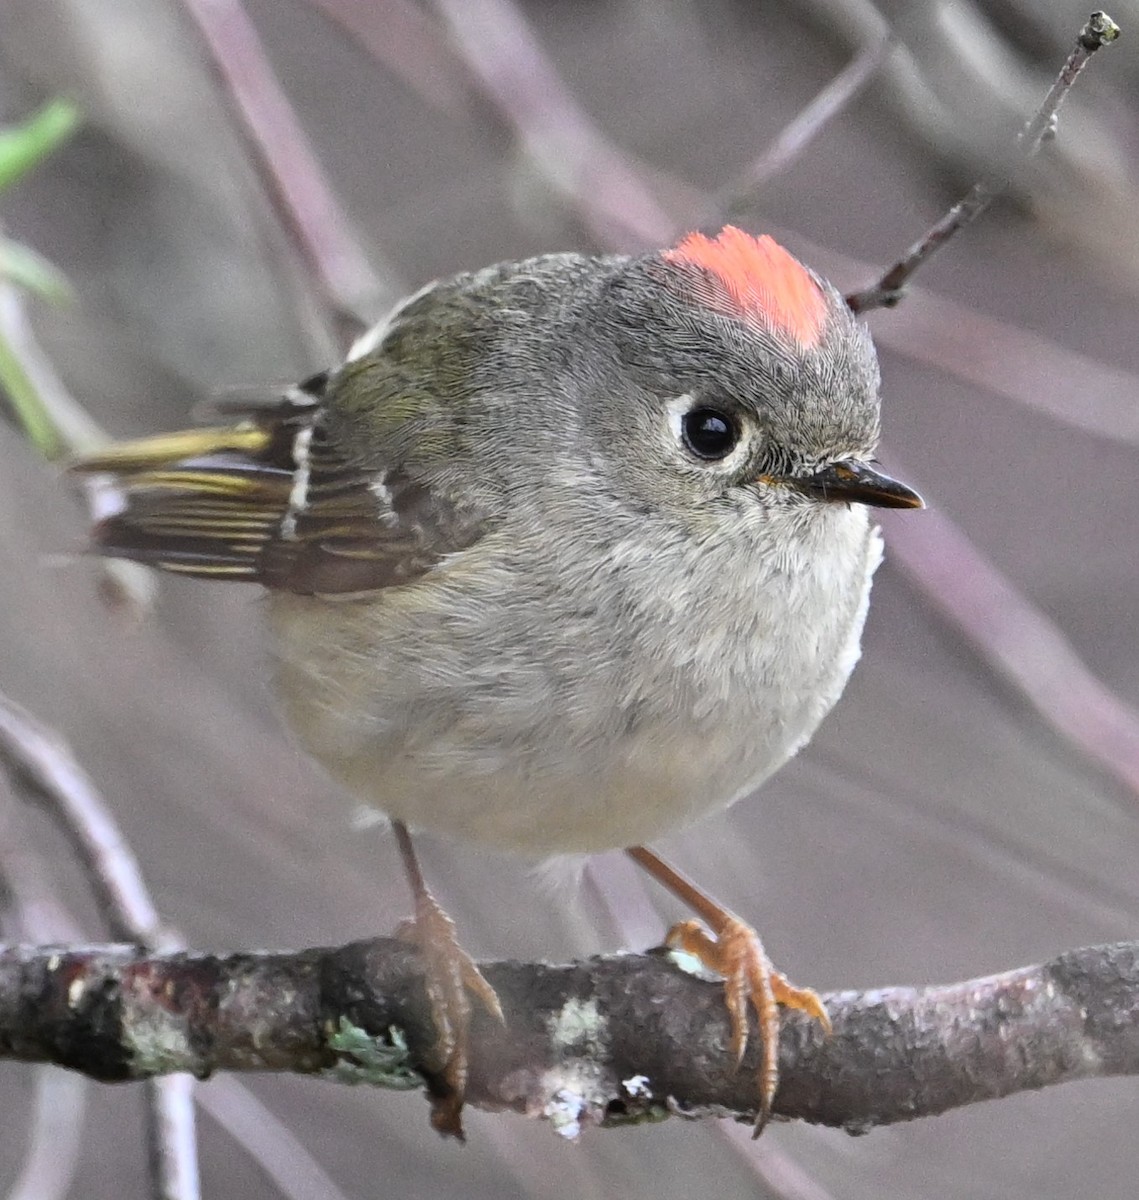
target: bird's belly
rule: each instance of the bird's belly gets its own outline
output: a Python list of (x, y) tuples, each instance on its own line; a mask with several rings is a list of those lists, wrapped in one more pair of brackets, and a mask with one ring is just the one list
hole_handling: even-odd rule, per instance
[[(627, 708), (618, 705), (602, 679), (594, 695), (580, 698), (573, 714), (564, 713), (548, 696), (511, 686), (487, 697), (428, 701), (419, 712), (415, 703), (384, 707), (375, 698), (329, 697), (319, 671), (283, 689), (289, 722), (307, 749), (360, 800), (410, 825), (525, 854), (584, 853), (648, 842), (727, 806), (754, 790), (807, 740), (839, 694), (857, 654), (856, 636), (850, 653), (837, 662), (829, 677), (798, 687), (765, 688), (758, 679), (742, 680), (738, 689), (720, 687), (716, 696), (680, 684), (661, 703), (641, 702)], [(337, 672), (335, 688), (342, 692), (346, 676)]]
[(586, 748), (563, 744), (540, 755), (521, 756), (497, 749), (493, 738), (435, 737), (428, 750), (417, 744), (418, 738), (399, 733), (362, 739), (352, 753), (323, 754), (324, 739), (307, 737), (303, 723), (297, 730), (322, 763), (361, 800), (410, 825), (525, 854), (584, 853), (648, 842), (729, 804), (757, 786), (789, 756), (810, 730), (769, 724), (731, 736), (703, 729), (645, 728), (605, 745), (594, 741)]
[[(516, 635), (495, 646), (496, 625), (488, 619), (474, 637), (477, 653), (459, 636), (417, 647), (413, 621), (400, 634), (398, 609), (379, 614), (349, 605), (331, 605), (313, 622), (314, 597), (278, 597), (271, 611), (280, 649), (278, 681), (289, 723), (307, 749), (360, 800), (410, 825), (535, 856), (596, 851), (650, 841), (734, 802), (753, 790), (800, 748), (835, 702), (857, 658), (870, 572), (878, 561), (878, 543), (864, 534), (852, 550), (840, 601), (829, 602), (830, 581), (817, 587), (801, 577), (778, 603), (778, 638), (763, 637), (747, 624), (750, 596), (723, 608), (728, 616), (710, 631), (708, 619), (684, 629), (664, 619), (651, 624), (635, 649), (636, 671), (622, 670), (619, 653), (582, 667), (579, 645), (523, 644)], [(807, 604), (811, 620), (787, 621), (788, 605)], [(544, 631), (567, 627), (545, 619)]]

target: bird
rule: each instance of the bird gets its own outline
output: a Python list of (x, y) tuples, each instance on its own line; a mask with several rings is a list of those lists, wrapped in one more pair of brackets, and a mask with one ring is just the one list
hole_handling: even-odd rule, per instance
[(112, 444), (74, 462), (74, 470), (110, 476), (118, 501), (92, 531), (96, 551), (198, 579), (256, 584), (267, 590), (275, 685), (284, 719), (299, 742), (353, 797), (390, 817), (416, 905), (414, 922), (442, 1063), (431, 1119), (439, 1132), (461, 1137), (473, 1000), (502, 1020), (498, 999), (421, 875), (411, 831), (426, 830), (536, 859), (621, 848), (695, 912), (666, 938), (723, 976), (734, 1060), (742, 1063), (753, 1009), (762, 1035), (755, 1134), (772, 1115), (781, 1007), (800, 1009), (830, 1029), (822, 1001), (775, 970), (755, 929), (650, 850), (648, 843), (748, 797), (806, 743), (840, 695), (855, 664), (882, 542), (869, 508), (922, 508), (919, 493), (883, 472), (875, 456), (880, 430), (880, 375), (873, 343), (834, 287), (769, 237), (726, 226), (640, 255), (549, 254), (454, 275), (421, 288), (357, 341), (342, 364), (261, 400), (224, 405), (221, 424)]

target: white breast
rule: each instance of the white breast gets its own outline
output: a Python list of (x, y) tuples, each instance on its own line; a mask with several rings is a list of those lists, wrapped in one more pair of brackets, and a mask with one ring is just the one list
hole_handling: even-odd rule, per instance
[(617, 551), (622, 607), (611, 614), (585, 614), (564, 588), (554, 593), (475, 556), (440, 574), (424, 592), (420, 583), (348, 604), (278, 594), (270, 605), (279, 646), (279, 683), (289, 721), (309, 751), (363, 801), (413, 825), (534, 855), (592, 851), (647, 842), (747, 795), (803, 745), (839, 695), (857, 659), (871, 576), (881, 557), (881, 541), (861, 508), (834, 507), (780, 531), (778, 552), (751, 556), (699, 546), (693, 569), (678, 563), (668, 580), (636, 539)]

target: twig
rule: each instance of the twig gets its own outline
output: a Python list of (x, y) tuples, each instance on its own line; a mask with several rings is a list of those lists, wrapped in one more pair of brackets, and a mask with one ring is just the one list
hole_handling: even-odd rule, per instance
[(798, 112), (756, 160), (734, 180), (715, 194), (710, 202), (710, 211), (719, 217), (730, 216), (741, 204), (770, 180), (793, 164), (834, 118), (846, 109), (878, 72), (897, 43), (888, 31), (859, 50), (843, 70), (824, 86), (808, 104)]
[(194, 1101), (195, 1081), (187, 1076), (177, 1074), (146, 1081), (146, 1139), (153, 1200), (199, 1200), (201, 1193)]
[[(95, 888), (102, 915), (113, 936), (128, 938), (142, 949), (174, 949), (179, 944), (174, 936), (163, 931), (134, 856), (93, 784), (60, 738), (4, 696), (0, 694), (0, 763), (48, 802), (48, 808), (75, 845)], [(147, 1144), (152, 1196), (157, 1200), (198, 1200), (201, 1194), (196, 1147), (195, 1122), (191, 1081), (173, 1076), (146, 1081)]]
[(74, 844), (90, 878), (96, 884), (101, 913), (113, 936), (152, 949), (172, 948), (177, 941), (164, 930), (146, 888), (139, 865), (96, 788), (62, 740), (7, 697), (0, 695), (0, 761), (49, 801), (49, 808)]
[(529, 159), (553, 188), (567, 199), (597, 242), (611, 249), (628, 251), (661, 244), (670, 237), (673, 225), (628, 157), (595, 127), (557, 73), (520, 10), (509, 0), (435, 0), (435, 7), (447, 22), (457, 49), (484, 92), (512, 130)]
[[(0, 282), (0, 334), (35, 394), (36, 406), (51, 427), (52, 440), (60, 453), (67, 455), (91, 449), (109, 440), (97, 424), (67, 390), (38, 341), (27, 318), (24, 301), (19, 289)], [(104, 590), (111, 601), (136, 613), (144, 612), (152, 606), (157, 587), (154, 575), (139, 565), (122, 560), (102, 559), (99, 565)], [(107, 508), (117, 506), (113, 486), (107, 478), (94, 476), (83, 479), (82, 488), (92, 519), (97, 521)]]
[(208, 1087), (196, 1089), (196, 1104), (248, 1153), (285, 1197), (295, 1200), (349, 1200), (285, 1123), (235, 1076), (221, 1075), (211, 1080)]
[[(80, 1077), (68, 1078), (43, 1066), (33, 1070), (33, 1097), (28, 1109), (28, 1139), (19, 1170), (5, 1195), (5, 1200), (62, 1200), (70, 1193), (77, 1169), (90, 1084)], [(51, 872), (20, 835), (16, 802), (5, 781), (0, 777), (0, 912), (12, 903), (21, 936), (41, 943), (76, 939), (80, 927), (47, 884)]]
[(386, 69), (400, 78), (429, 105), (457, 117), (472, 99), (473, 83), (465, 64), (449, 44), (439, 25), (411, 0), (308, 0), (309, 4), (323, 12)]
[(65, 1200), (72, 1192), (78, 1168), (89, 1084), (80, 1077), (69, 1078), (48, 1068), (35, 1069), (34, 1090), (28, 1107), (31, 1132), (28, 1149), (18, 1173), (3, 1200)]
[(1120, 699), (1087, 668), (1061, 630), (1018, 592), (945, 515), (933, 508), (922, 516), (921, 524), (889, 521), (890, 561), (900, 563), (926, 600), (963, 632), (983, 654), (986, 662), (1012, 684), (1061, 736), (1078, 746), (1106, 771), (1139, 796), (1139, 712)]
[(183, 0), (185, 9), (196, 24), (240, 120), (279, 216), (295, 241), (344, 340), (350, 340), (366, 327), (360, 311), (376, 307), (379, 298), (392, 302), (403, 289), (376, 275), (352, 233), (348, 219), (328, 184), (314, 151), (274, 74), (255, 29), (239, 0)]
[[(66, 1066), (106, 1082), (148, 1078), (173, 1071), (291, 1071), (408, 1090), (434, 1078), (434, 1028), (415, 952), (396, 938), (286, 954), (140, 956), (132, 946), (10, 947), (0, 950), (0, 1057)], [(1080, 1079), (1139, 1073), (1139, 942), (1070, 951), (1047, 963), (947, 986), (833, 993), (823, 997), (835, 1029), (827, 1038), (815, 1022), (790, 1014), (783, 1024), (777, 1114), (857, 1132), (1023, 1091)], [(489, 963), (482, 968), (504, 1005), (505, 1027), (479, 1011), (475, 1016), (468, 1099), (476, 1106), (548, 1119), (564, 1136), (576, 1136), (583, 1125), (611, 1126), (669, 1115), (755, 1117), (755, 1045), (739, 1069), (733, 1060), (721, 985), (686, 975), (661, 954), (600, 957), (568, 965)]]
[[(75, 846), (95, 887), (103, 918), (116, 937), (125, 938), (143, 949), (174, 952), (185, 944), (181, 934), (159, 918), (138, 863), (105, 802), (62, 738), (0, 693), (0, 763), (35, 791)], [(155, 1195), (166, 1200), (185, 1200), (198, 1194), (192, 1099), (222, 1122), (242, 1147), (275, 1180), (284, 1194), (297, 1200), (345, 1200), (288, 1128), (268, 1120), (259, 1101), (238, 1081), (232, 1079), (222, 1093), (196, 1094), (186, 1079), (169, 1076), (148, 1083), (148, 1131)]]
[[(895, 306), (902, 298), (904, 287), (914, 273), (959, 231), (985, 212), (995, 198), (1007, 189), (1012, 180), (1007, 178), (977, 181), (961, 201), (957, 202), (872, 286), (846, 296), (848, 305), (855, 313), (864, 313), (875, 308)], [(1096, 50), (1117, 40), (1121, 30), (1106, 13), (1098, 11), (1093, 13), (1079, 35), (1076, 48), (1067, 60), (1040, 107), (1027, 123), (1018, 138), (1018, 147), (1024, 158), (1032, 158), (1039, 150), (1045, 137), (1053, 128), (1059, 110), (1079, 74)]]

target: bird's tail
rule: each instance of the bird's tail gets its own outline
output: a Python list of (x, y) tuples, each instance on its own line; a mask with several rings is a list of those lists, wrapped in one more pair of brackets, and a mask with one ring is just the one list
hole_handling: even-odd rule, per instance
[(168, 433), (115, 444), (71, 462), (72, 471), (109, 476), (114, 509), (96, 523), (92, 535), (99, 554), (133, 560), (167, 571), (218, 580), (266, 582), (274, 547), (289, 522), (298, 469), (298, 446), (311, 432), (316, 399), (307, 384), (269, 405), (250, 403), (235, 411), (236, 424)]

